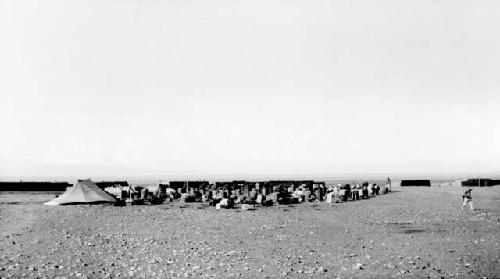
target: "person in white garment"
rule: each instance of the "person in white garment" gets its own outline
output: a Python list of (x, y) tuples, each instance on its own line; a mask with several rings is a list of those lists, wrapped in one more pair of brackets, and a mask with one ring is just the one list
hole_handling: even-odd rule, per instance
[(474, 210), (472, 200), (472, 193), (471, 195), (472, 189), (468, 189), (463, 195), (463, 204), (461, 209), (463, 210), (466, 206), (468, 203), (470, 206), (471, 211), (473, 211)]

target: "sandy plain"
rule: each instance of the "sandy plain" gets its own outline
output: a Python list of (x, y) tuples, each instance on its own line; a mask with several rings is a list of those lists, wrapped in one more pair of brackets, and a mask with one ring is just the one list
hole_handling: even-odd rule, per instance
[(500, 186), (473, 189), (473, 199), (477, 210), (460, 212), (463, 187), (426, 187), (394, 188), (392, 193), (365, 200), (337, 204), (307, 203), (288, 206), (258, 207), (254, 212), (235, 209), (220, 210), (200, 204), (168, 203), (156, 206), (138, 206), (120, 207), (97, 205), (57, 206), (44, 206), (43, 202), (51, 199), (54, 195), (0, 195), (0, 278), (169, 278), (173, 277), (260, 278), (290, 277), (299, 278), (500, 278)]

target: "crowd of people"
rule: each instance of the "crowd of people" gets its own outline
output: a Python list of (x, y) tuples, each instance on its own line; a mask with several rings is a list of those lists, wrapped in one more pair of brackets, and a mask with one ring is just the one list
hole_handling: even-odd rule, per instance
[(294, 184), (282, 184), (274, 185), (267, 183), (259, 183), (239, 185), (219, 186), (215, 184), (208, 184), (197, 187), (180, 187), (176, 189), (170, 188), (168, 184), (160, 184), (154, 192), (146, 188), (134, 187), (121, 188), (115, 191), (114, 196), (119, 200), (121, 205), (127, 202), (133, 204), (157, 204), (166, 201), (170, 201), (179, 200), (183, 202), (203, 202), (215, 207), (226, 208), (230, 208), (237, 204), (244, 204), (269, 206), (275, 204), (291, 204), (305, 202), (320, 202), (335, 203), (360, 200), (365, 199), (381, 194), (385, 194), (391, 191), (391, 183), (380, 186), (375, 183), (347, 184), (327, 185), (323, 182), (310, 182), (312, 183)]

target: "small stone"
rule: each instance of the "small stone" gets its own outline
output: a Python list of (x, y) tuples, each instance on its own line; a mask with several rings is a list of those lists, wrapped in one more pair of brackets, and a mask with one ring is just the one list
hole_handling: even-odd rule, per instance
[(362, 270), (363, 268), (363, 264), (361, 263), (356, 263), (353, 267), (353, 269)]

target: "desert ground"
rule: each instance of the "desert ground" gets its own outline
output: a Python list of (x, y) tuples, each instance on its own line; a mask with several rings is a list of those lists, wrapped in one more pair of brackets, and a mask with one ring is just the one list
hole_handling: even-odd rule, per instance
[(243, 211), (239, 209), (217, 209), (200, 204), (184, 204), (177, 202), (154, 206), (139, 206), (119, 207), (100, 205), (44, 206), (43, 202), (51, 199), (54, 195), (0, 195), (0, 277), (5, 278), (162, 278), (177, 277), (274, 278), (278, 277), (309, 278), (500, 278), (500, 186), (473, 189), (473, 200), (477, 210), (460, 212), (461, 198), (464, 188), (444, 186), (440, 187), (420, 187), (394, 188), (392, 193), (365, 200), (337, 204), (317, 203), (306, 203), (288, 206), (259, 207), (254, 211)]

